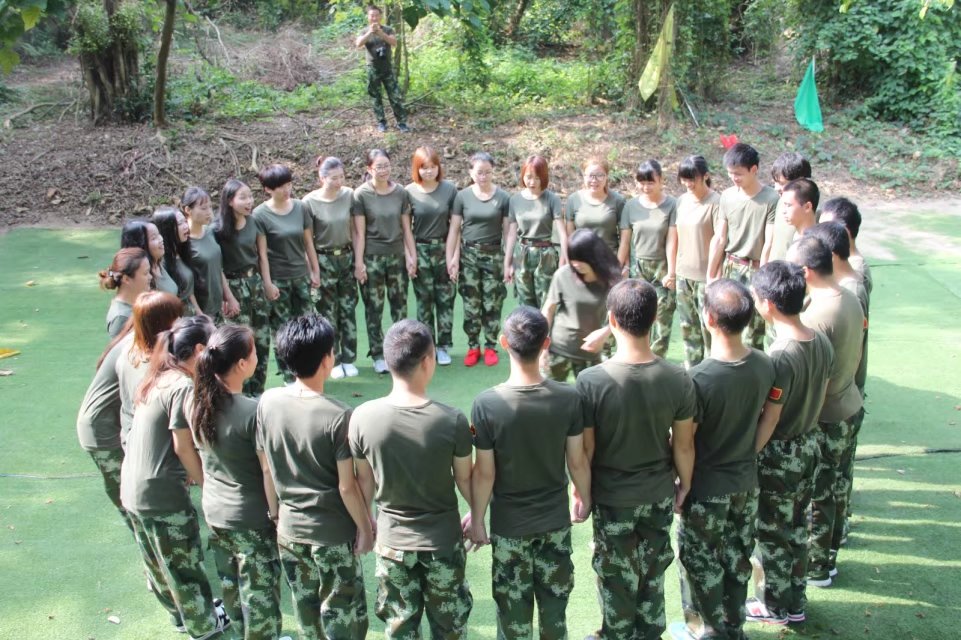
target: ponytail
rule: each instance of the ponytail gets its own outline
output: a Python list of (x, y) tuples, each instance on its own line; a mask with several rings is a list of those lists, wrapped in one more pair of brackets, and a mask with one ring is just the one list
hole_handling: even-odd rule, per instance
[(98, 273), (101, 288), (108, 290), (120, 289), (124, 276), (133, 277), (144, 260), (148, 260), (148, 253), (142, 249), (134, 247), (120, 249), (115, 255), (111, 264), (108, 268)]
[(192, 357), (197, 344), (205, 345), (214, 329), (213, 321), (206, 315), (179, 318), (170, 330), (162, 332), (158, 337), (150, 359), (150, 366), (146, 375), (137, 390), (136, 399), (137, 404), (146, 402), (150, 393), (156, 386), (161, 376), (169, 371), (178, 371), (189, 377), (191, 373), (183, 364)]
[(214, 332), (207, 343), (207, 347), (198, 357), (194, 380), (193, 408), (191, 418), (191, 426), (197, 441), (213, 445), (217, 440), (216, 419), (224, 410), (231, 398), (231, 393), (222, 379), (239, 361), (250, 356), (254, 349), (253, 333), (247, 326), (227, 325)]

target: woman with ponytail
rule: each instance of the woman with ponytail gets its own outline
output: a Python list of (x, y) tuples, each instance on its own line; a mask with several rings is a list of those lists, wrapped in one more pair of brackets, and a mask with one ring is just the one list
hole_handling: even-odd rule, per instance
[(171, 616), (175, 626), (187, 632), (191, 638), (208, 638), (222, 631), (230, 623), (223, 608), (214, 604), (210, 585), (204, 571), (198, 518), (189, 498), (188, 481), (203, 485), (202, 466), (191, 436), (186, 405), (191, 396), (196, 362), (215, 327), (209, 316), (199, 315), (178, 320), (170, 330), (162, 333), (157, 339), (146, 376), (137, 390), (133, 422), (121, 471), (121, 500), (130, 517), (155, 596)]
[(137, 248), (124, 248), (116, 253), (109, 268), (99, 272), (100, 284), (101, 288), (108, 291), (117, 290), (108, 310), (106, 318), (107, 331), (111, 339), (120, 333), (132, 313), (132, 306), (138, 295), (150, 289), (151, 281), (151, 266), (148, 254), (144, 250)]
[(280, 566), (276, 537), (277, 497), (264, 454), (256, 450), (256, 415), (258, 402), (242, 395), (243, 384), (256, 370), (258, 360), (252, 331), (244, 326), (226, 325), (215, 332), (197, 359), (192, 405), (189, 415), (194, 441), (202, 459), (204, 479), (203, 504), (204, 516), (210, 530), (208, 548), (212, 551), (223, 591), (224, 608), (234, 625), (234, 635), (249, 640), (267, 640), (279, 637), (281, 629), (280, 593)]

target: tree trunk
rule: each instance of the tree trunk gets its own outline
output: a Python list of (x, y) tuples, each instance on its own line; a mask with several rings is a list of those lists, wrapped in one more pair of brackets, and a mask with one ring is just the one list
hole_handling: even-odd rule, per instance
[(649, 55), (651, 48), (651, 44), (648, 9), (648, 3), (643, 0), (632, 0), (632, 10), (634, 15), (635, 37), (635, 45), (628, 73), (628, 86), (632, 88), (628, 93), (627, 108), (632, 111), (638, 109), (642, 103), (637, 87), (647, 55)]
[[(133, 113), (125, 99), (135, 95), (139, 82), (139, 74), (137, 52), (137, 44), (126, 39), (116, 41), (111, 31), (108, 42), (102, 42), (100, 49), (88, 49), (79, 54), (81, 73), (88, 92), (91, 120), (97, 125), (120, 116), (136, 118), (139, 114)], [(103, 0), (102, 9), (109, 23), (121, 4), (120, 0)], [(82, 33), (83, 26), (79, 23), (76, 28)]]
[(529, 0), (517, 0), (514, 10), (511, 14), (505, 32), (505, 34), (509, 39), (516, 40), (517, 29), (529, 5)]
[(158, 54), (156, 71), (157, 75), (154, 96), (153, 122), (155, 127), (162, 127), (166, 125), (165, 116), (165, 108), (167, 65), (171, 46), (174, 27), (177, 0), (165, 0), (165, 6), (164, 22), (162, 28), (160, 46)]

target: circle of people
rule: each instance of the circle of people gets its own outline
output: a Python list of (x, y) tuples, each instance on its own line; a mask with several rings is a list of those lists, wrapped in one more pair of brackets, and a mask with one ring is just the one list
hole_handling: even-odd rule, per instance
[[(77, 435), (102, 474), (107, 492), (141, 550), (150, 588), (178, 631), (203, 639), (231, 630), (247, 640), (281, 635), (280, 578), (288, 581), (301, 638), (363, 638), (369, 625), (360, 554), (376, 552), (377, 614), (389, 637), (417, 638), (425, 611), (432, 637), (463, 637), (473, 604), (465, 574), (467, 551), (491, 544), (498, 638), (531, 638), (535, 603), (542, 638), (566, 638), (566, 608), (573, 586), (571, 525), (593, 520), (593, 562), (602, 614), (595, 638), (659, 638), (666, 628), (663, 574), (674, 558), (669, 533), (676, 513), (684, 620), (668, 627), (674, 638), (739, 638), (746, 622), (786, 625), (805, 622), (806, 588), (831, 586), (847, 531), (856, 443), (863, 418), (870, 272), (855, 244), (862, 218), (855, 204), (842, 196), (821, 204), (808, 161), (796, 153), (783, 154), (773, 164), (774, 187), (761, 184), (757, 150), (738, 142), (723, 157), (733, 187), (716, 193), (704, 157), (692, 155), (679, 163), (677, 179), (686, 192), (676, 199), (666, 194), (661, 165), (650, 159), (635, 169), (638, 196), (627, 199), (608, 187), (609, 163), (594, 157), (583, 164), (583, 187), (562, 201), (550, 190), (547, 159), (531, 155), (520, 170), (520, 190), (511, 196), (492, 182), (494, 159), (482, 151), (469, 158), (471, 185), (458, 192), (432, 148), (417, 148), (406, 189), (392, 180), (389, 154), (371, 150), (364, 183), (351, 191), (338, 158), (318, 159), (319, 188), (301, 199), (291, 197), (292, 173), (282, 165), (267, 166), (257, 176), (269, 199), (255, 208), (251, 188), (234, 178), (223, 185), (216, 220), (208, 193), (189, 188), (179, 204), (123, 225), (121, 249), (100, 277), (103, 288), (117, 291), (107, 314), (108, 343), (80, 409)], [(510, 356), (509, 378), (474, 397), (470, 416), (427, 395), (437, 365), (450, 365), (455, 286), (464, 301), (465, 366), (497, 364), (500, 348)], [(353, 408), (328, 393), (331, 379), (357, 376), (357, 289), (364, 302), (372, 368), (393, 378), (390, 394)], [(189, 486), (198, 484), (223, 599), (215, 599), (204, 568), (198, 517), (190, 502)], [(675, 309), (680, 313), (685, 366), (665, 361)], [(264, 390), (270, 341), (286, 386)], [(521, 304), (500, 322), (508, 283)], [(405, 319), (409, 280), (417, 300), (417, 320)], [(394, 325), (381, 332), (385, 297)], [(471, 508), (461, 518), (455, 488)]]

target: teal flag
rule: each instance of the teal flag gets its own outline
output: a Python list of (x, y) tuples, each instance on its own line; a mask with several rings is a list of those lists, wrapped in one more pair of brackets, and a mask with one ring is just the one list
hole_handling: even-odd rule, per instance
[(824, 126), (815, 80), (815, 63), (813, 57), (798, 90), (794, 105), (796, 118), (801, 126), (813, 132), (823, 132)]

